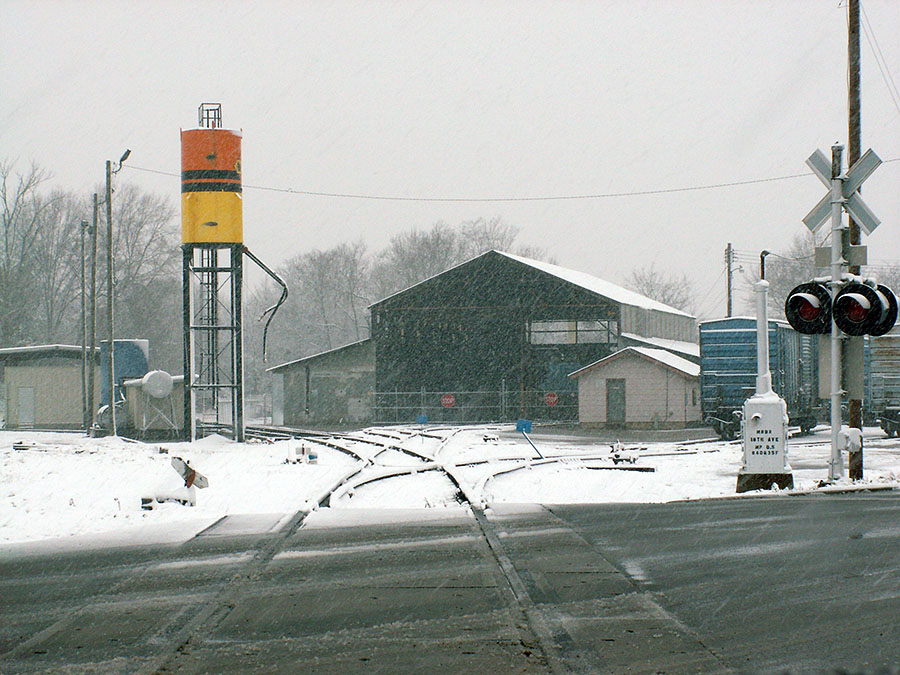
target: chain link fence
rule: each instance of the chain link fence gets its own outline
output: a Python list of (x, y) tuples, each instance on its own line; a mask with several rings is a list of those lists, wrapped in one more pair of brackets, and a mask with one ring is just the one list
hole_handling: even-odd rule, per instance
[(414, 423), (422, 416), (427, 417), (429, 422), (465, 423), (486, 422), (508, 422), (522, 418), (537, 421), (575, 421), (578, 417), (578, 400), (576, 391), (549, 391), (537, 390), (515, 391), (427, 391), (423, 389), (417, 392), (374, 392), (373, 397), (373, 409), (374, 421), (381, 424)]

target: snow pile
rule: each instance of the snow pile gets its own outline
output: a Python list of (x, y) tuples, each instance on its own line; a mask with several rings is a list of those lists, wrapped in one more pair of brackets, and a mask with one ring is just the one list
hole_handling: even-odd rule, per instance
[[(0, 483), (0, 542), (26, 541), (59, 536), (89, 535), (114, 530), (180, 522), (200, 524), (199, 530), (229, 513), (291, 513), (332, 484), (354, 464), (352, 457), (320, 446), (317, 464), (286, 464), (289, 442), (237, 444), (216, 435), (191, 443), (143, 444), (116, 438), (87, 438), (80, 434), (2, 431), (0, 435), (0, 461), (3, 467)], [(209, 488), (196, 490), (197, 506), (191, 509), (176, 503), (156, 503), (151, 511), (142, 509), (142, 498), (182, 498), (188, 493), (183, 481), (171, 465), (171, 458), (178, 455), (210, 480)]]
[[(102, 533), (114, 533), (120, 542), (129, 537), (143, 541), (182, 541), (229, 514), (236, 528), (239, 515), (268, 514), (247, 527), (274, 526), (299, 509), (311, 509), (330, 488), (362, 465), (355, 457), (316, 443), (317, 463), (292, 462), (291, 441), (238, 444), (214, 435), (193, 443), (138, 443), (119, 438), (92, 439), (76, 433), (0, 431), (0, 545), (62, 537), (73, 540), (88, 537), (95, 544)], [(371, 430), (364, 437), (385, 440), (394, 449), (380, 449), (373, 444), (339, 439), (374, 463), (344, 487), (318, 516), (342, 514), (352, 519), (373, 511), (399, 509), (428, 510), (436, 517), (459, 517), (458, 488), (439, 467), (451, 472), (467, 496), (486, 504), (656, 502), (690, 499), (735, 497), (736, 478), (741, 464), (741, 445), (724, 442), (619, 444), (536, 433), (531, 437), (535, 447), (509, 427), (483, 426), (428, 431), (429, 437), (415, 435), (416, 428)], [(788, 458), (793, 468), (794, 493), (815, 490), (826, 475), (830, 448), (827, 430), (789, 442)], [(900, 486), (900, 440), (886, 439), (879, 429), (867, 429), (864, 454), (866, 480), (856, 487)], [(195, 491), (196, 507), (165, 501), (169, 498), (184, 499), (189, 493), (170, 461), (177, 455), (209, 479), (209, 488)], [(156, 499), (152, 510), (142, 510), (142, 499)], [(828, 490), (851, 488), (847, 479)]]

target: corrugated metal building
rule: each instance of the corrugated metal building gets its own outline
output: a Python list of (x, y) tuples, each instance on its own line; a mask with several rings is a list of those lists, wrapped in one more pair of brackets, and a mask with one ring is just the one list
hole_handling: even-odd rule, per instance
[(372, 305), (372, 335), (375, 345), (375, 420), (385, 422), (413, 421), (422, 413), (433, 421), (479, 421), (516, 418), (574, 420), (578, 416), (577, 385), (567, 375), (622, 348), (623, 334), (682, 343), (696, 343), (696, 322), (693, 316), (585, 273), (497, 251), (490, 251)]
[(701, 417), (699, 377), (700, 365), (665, 350), (641, 347), (627, 347), (569, 375), (578, 382), (579, 421), (582, 426), (658, 429), (682, 428), (699, 424)]
[[(82, 355), (80, 346), (62, 345), (39, 345), (23, 347), (0, 348), (0, 427), (13, 428), (80, 428), (83, 423), (82, 390)], [(99, 365), (95, 360), (95, 401), (100, 399), (101, 379)]]
[(374, 346), (372, 340), (366, 339), (355, 343), (269, 368), (268, 372), (282, 376), (282, 396), (275, 398), (282, 400), (283, 424), (295, 427), (320, 424), (355, 424), (372, 420), (372, 401), (375, 382)]

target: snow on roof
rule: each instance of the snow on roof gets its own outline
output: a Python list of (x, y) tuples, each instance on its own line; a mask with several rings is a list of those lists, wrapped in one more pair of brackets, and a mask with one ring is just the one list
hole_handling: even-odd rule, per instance
[(354, 347), (361, 346), (367, 342), (372, 338), (367, 338), (338, 347), (307, 356), (275, 366), (266, 369), (266, 372), (274, 372), (281, 369), (330, 354)]
[(655, 337), (645, 337), (630, 333), (622, 333), (621, 337), (670, 351), (675, 351), (695, 357), (699, 359), (700, 353), (700, 347), (698, 343)]
[(534, 260), (498, 251), (499, 254), (540, 270), (622, 304), (693, 318), (687, 313), (646, 297), (638, 293), (586, 273), (573, 270), (549, 263)]
[(80, 350), (82, 347), (74, 345), (52, 344), (48, 344), (46, 345), (37, 345), (13, 347), (0, 348), (0, 354), (13, 353), (24, 353), (36, 351), (65, 350)]
[[(714, 319), (706, 319), (700, 322), (700, 325), (723, 322), (725, 323), (729, 323), (737, 321), (748, 321), (756, 323), (759, 319), (755, 316), (742, 316), (721, 317)], [(783, 326), (789, 326), (789, 323), (785, 320), (781, 319), (769, 318), (768, 320), (770, 324), (775, 324)]]
[(80, 353), (83, 347), (74, 345), (50, 344), (52, 345), (39, 345), (15, 347), (0, 348), (0, 356), (11, 355), (21, 355), (59, 352)]
[(627, 347), (569, 374), (569, 377), (578, 377), (604, 363), (624, 356), (630, 353), (634, 353), (657, 362), (692, 377), (700, 377), (700, 366), (690, 361), (665, 350), (642, 347)]
[(539, 270), (621, 304), (673, 314), (691, 318), (695, 317), (682, 311), (646, 297), (636, 292), (624, 288), (586, 273), (496, 250), (490, 250), (475, 257), (452, 267), (407, 288), (392, 294), (374, 303), (370, 307), (380, 304), (417, 286), (459, 267), (491, 253), (500, 255)]

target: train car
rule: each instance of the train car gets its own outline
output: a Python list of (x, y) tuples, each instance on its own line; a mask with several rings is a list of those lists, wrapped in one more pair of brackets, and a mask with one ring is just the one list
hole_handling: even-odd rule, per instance
[[(740, 414), (744, 401), (755, 392), (757, 372), (757, 319), (748, 317), (730, 317), (700, 323), (701, 401), (703, 418), (724, 439), (736, 438), (740, 430)], [(818, 366), (817, 351), (817, 336), (801, 335), (783, 321), (769, 320), (769, 365), (773, 388), (786, 402), (791, 425), (798, 426), (805, 432), (816, 426), (820, 413), (816, 391)]]
[(866, 345), (866, 357), (867, 373), (864, 408), (866, 422), (870, 424), (878, 423), (888, 436), (900, 436), (900, 324), (883, 336), (875, 337), (867, 336)]

